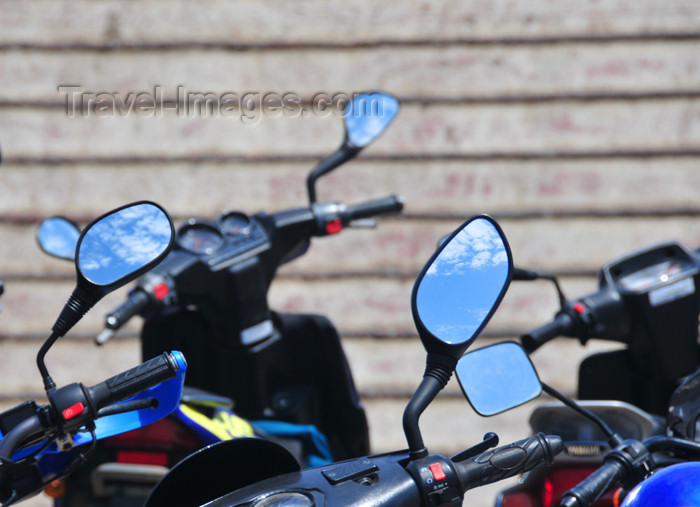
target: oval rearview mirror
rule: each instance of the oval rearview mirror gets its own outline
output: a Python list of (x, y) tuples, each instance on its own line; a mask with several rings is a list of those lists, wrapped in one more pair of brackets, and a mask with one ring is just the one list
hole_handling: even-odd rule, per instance
[(518, 406), (537, 397), (541, 391), (541, 384), (536, 371), (529, 358), (520, 345), (514, 342), (503, 342), (467, 353), (459, 361), (456, 368), (456, 375), (465, 396), (476, 412), (483, 416), (491, 416)]
[(395, 97), (381, 92), (359, 94), (354, 97), (345, 109), (345, 123), (347, 140), (354, 148), (363, 148), (379, 136), (397, 115), (399, 107), (399, 102)]
[(512, 276), (512, 256), (505, 236), (495, 220), (485, 214), (471, 218), (456, 230), (441, 246), (426, 264), (414, 285), (412, 296), (413, 317), (427, 352), (448, 355), (456, 361), (479, 334), (491, 317), (506, 292)]
[(102, 217), (85, 228), (79, 240), (76, 255), (76, 266), (80, 277), (94, 287), (113, 289), (127, 283), (162, 259), (168, 252), (173, 242), (174, 230), (170, 218), (160, 206), (147, 202), (140, 202), (118, 209)]
[(43, 251), (48, 254), (55, 257), (66, 260), (74, 260), (78, 240), (81, 232), (75, 223), (64, 217), (54, 216), (42, 221), (36, 231), (36, 239), (38, 244)]
[(342, 144), (339, 149), (323, 159), (319, 163), (307, 178), (307, 189), (310, 203), (316, 203), (316, 181), (322, 176), (330, 172), (354, 157), (368, 144), (381, 134), (398, 113), (399, 101), (394, 97), (388, 94), (380, 92), (356, 94), (346, 107), (344, 114), (345, 126), (345, 136)]

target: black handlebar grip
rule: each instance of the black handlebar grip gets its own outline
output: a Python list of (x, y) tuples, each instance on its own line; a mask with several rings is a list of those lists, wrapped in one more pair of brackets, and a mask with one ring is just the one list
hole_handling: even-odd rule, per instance
[(402, 211), (404, 203), (403, 198), (392, 195), (382, 199), (370, 201), (346, 207), (346, 215), (349, 221), (354, 220), (392, 213), (398, 213)]
[(559, 336), (565, 335), (571, 331), (575, 325), (574, 319), (566, 313), (563, 312), (556, 315), (553, 321), (522, 336), (521, 337), (521, 344), (528, 354), (532, 352), (550, 340)]
[(132, 292), (126, 301), (113, 312), (109, 314), (105, 317), (105, 327), (112, 330), (117, 330), (134, 316), (146, 309), (150, 303), (150, 297), (145, 291), (136, 289)]
[(131, 369), (116, 375), (99, 384), (86, 389), (88, 397), (96, 410), (133, 396), (168, 379), (175, 377), (181, 368), (173, 354), (165, 352), (161, 355)]
[(454, 465), (464, 491), (520, 474), (542, 464), (551, 464), (554, 457), (565, 449), (562, 440), (559, 436), (538, 434), (502, 447), (488, 450), (476, 456), (463, 461), (455, 462)]
[(624, 468), (622, 464), (616, 461), (608, 461), (576, 486), (564, 494), (560, 505), (567, 507), (588, 507), (597, 501), (601, 496), (614, 487), (620, 484), (624, 477)]

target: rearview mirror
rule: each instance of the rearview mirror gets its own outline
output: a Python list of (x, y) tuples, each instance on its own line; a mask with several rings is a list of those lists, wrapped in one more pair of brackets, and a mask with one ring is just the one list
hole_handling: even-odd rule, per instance
[(399, 103), (395, 97), (381, 92), (359, 94), (346, 106), (345, 115), (346, 142), (357, 148), (363, 148), (379, 136), (391, 122), (398, 113)]
[(59, 337), (63, 336), (106, 294), (128, 283), (152, 268), (165, 258), (172, 247), (175, 233), (171, 218), (159, 205), (146, 201), (139, 201), (108, 212), (87, 225), (80, 235), (77, 244), (75, 261), (77, 278), (77, 285), (52, 328), (52, 333), (39, 350), (37, 362), (47, 393), (55, 387), (45, 365), (44, 356)]
[(354, 157), (367, 145), (379, 136), (397, 115), (399, 108), (399, 101), (391, 95), (381, 92), (368, 92), (355, 95), (353, 99), (347, 106), (344, 113), (345, 123), (345, 137), (342, 145), (334, 152), (323, 159), (309, 175), (307, 179), (307, 188), (310, 204), (316, 203), (316, 193), (315, 186), (317, 179), (333, 170)]
[(428, 353), (437, 353), (449, 356), (457, 360), (478, 335), (489, 320), (505, 294), (512, 275), (512, 256), (505, 236), (495, 220), (485, 214), (471, 218), (456, 230), (438, 249), (425, 266), (415, 283), (412, 295), (412, 308), (414, 320), (422, 341)]
[(80, 278), (95, 287), (101, 292), (105, 292), (105, 288), (116, 288), (133, 279), (166, 254), (173, 240), (172, 224), (167, 214), (158, 206), (151, 203), (140, 203), (120, 209), (102, 217), (88, 226), (79, 239), (76, 254), (76, 264)]
[(512, 342), (503, 342), (467, 353), (457, 362), (456, 375), (465, 396), (476, 412), (483, 416), (491, 416), (518, 406), (537, 397), (541, 391), (541, 384), (535, 369), (528, 356), (519, 344)]
[(42, 221), (36, 231), (36, 240), (42, 250), (49, 255), (66, 260), (74, 260), (77, 243), (80, 236), (80, 231), (78, 227), (75, 223), (64, 217), (54, 216)]
[(81, 233), (77, 243), (75, 260), (77, 275), (77, 285), (69, 301), (54, 327), (54, 331), (63, 335), (98, 301), (108, 293), (130, 282), (159, 263), (168, 253), (174, 240), (174, 229), (171, 219), (161, 207), (154, 203), (141, 201), (113, 210), (90, 223)]

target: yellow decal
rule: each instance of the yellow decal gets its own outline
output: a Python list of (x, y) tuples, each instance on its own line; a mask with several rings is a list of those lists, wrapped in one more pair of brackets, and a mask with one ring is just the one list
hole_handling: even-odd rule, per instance
[(254, 431), (252, 427), (246, 420), (226, 411), (216, 411), (214, 417), (210, 418), (195, 410), (183, 404), (179, 406), (180, 412), (185, 416), (214, 435), (222, 440), (227, 440), (240, 437), (254, 436)]

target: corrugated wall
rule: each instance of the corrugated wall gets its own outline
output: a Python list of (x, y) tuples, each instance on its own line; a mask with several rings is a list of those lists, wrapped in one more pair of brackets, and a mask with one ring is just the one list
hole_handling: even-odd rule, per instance
[[(305, 176), (318, 158), (339, 146), (343, 121), (335, 113), (277, 114), (203, 114), (176, 110), (178, 89), (216, 96), (291, 92), (307, 107), (317, 95), (381, 88), (401, 98), (403, 110), (387, 132), (360, 157), (318, 184), (319, 198), (354, 202), (395, 192), (407, 198), (404, 216), (381, 221), (377, 230), (346, 231), (340, 236), (316, 240), (308, 256), (283, 269), (272, 290), (271, 303), (279, 310), (324, 312), (339, 326), (371, 422), (373, 446), (378, 452), (404, 446), (400, 412), (422, 374), (424, 355), (411, 322), (409, 299), (413, 278), (442, 237), (473, 213), (487, 212), (499, 219), (509, 238), (517, 265), (558, 272), (571, 297), (595, 288), (595, 272), (603, 262), (656, 241), (677, 239), (691, 246), (700, 246), (700, 87), (700, 4), (691, 0), (484, 1), (398, 2), (238, 1), (0, 1), (0, 145), (4, 158), (0, 173), (0, 277), (6, 284), (0, 327), (0, 399), (5, 407), (42, 392), (33, 357), (72, 288), (72, 267), (41, 255), (32, 238), (38, 219), (60, 213), (82, 222), (128, 201), (146, 198), (161, 202), (179, 222), (191, 216), (213, 218), (222, 210), (271, 211), (305, 204)], [(132, 326), (117, 340), (100, 350), (89, 341), (99, 330), (103, 314), (125, 296), (123, 291), (102, 302), (48, 356), (56, 381), (97, 381), (138, 361), (137, 326)], [(476, 418), (453, 385), (423, 417), (424, 437), (432, 451), (453, 452), (479, 441), (486, 430), (497, 430), (505, 442), (525, 435), (530, 406), (490, 419)], [(556, 309), (556, 296), (549, 285), (515, 283), (481, 342), (513, 336), (548, 320)], [(538, 352), (534, 358), (544, 379), (570, 393), (574, 390), (577, 363), (587, 350), (564, 340)], [(129, 93), (160, 96), (167, 106), (159, 111), (91, 108), (66, 112), (66, 99), (78, 90), (129, 101)], [(473, 493), (471, 504), (490, 505), (493, 488)]]

